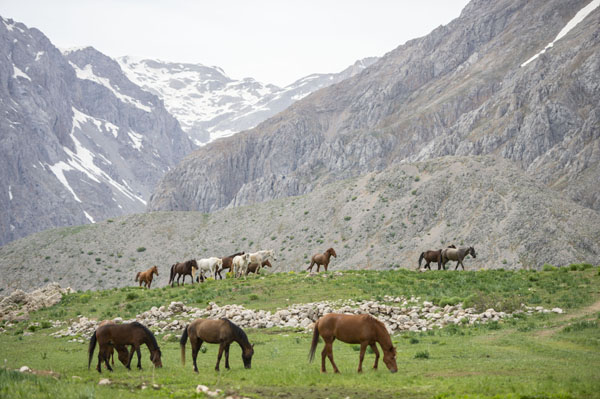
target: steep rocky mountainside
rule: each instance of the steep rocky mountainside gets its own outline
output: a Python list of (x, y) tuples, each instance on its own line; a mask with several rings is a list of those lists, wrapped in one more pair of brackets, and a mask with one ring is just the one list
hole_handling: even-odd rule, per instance
[(204, 212), (310, 192), (325, 183), (382, 169), (397, 162), (427, 159), (444, 155), (467, 155), (496, 154), (512, 161), (531, 176), (589, 208), (600, 211), (600, 144), (599, 140), (600, 124), (600, 7), (594, 10), (532, 62), (522, 65), (555, 39), (581, 9), (590, 4), (590, 0), (522, 0), (474, 0), (466, 6), (459, 18), (421, 38), (410, 41), (387, 54), (369, 68), (351, 78), (311, 94), (252, 130), (213, 143), (196, 151), (163, 178), (150, 200), (148, 210), (199, 210)]
[(392, 267), (416, 268), (420, 252), (452, 244), (474, 246), (478, 257), (464, 260), (466, 270), (480, 268), (539, 268), (546, 262), (560, 266), (575, 262), (600, 263), (600, 215), (595, 211), (578, 205), (563, 195), (537, 182), (509, 161), (501, 158), (470, 157), (447, 157), (421, 162), (392, 165), (384, 170), (318, 187), (309, 194), (223, 210), (208, 214), (197, 212), (158, 212), (127, 216), (90, 225), (44, 231), (0, 247), (0, 288), (7, 292), (19, 288), (27, 290), (43, 285), (46, 279), (79, 289), (96, 289), (137, 284), (133, 280), (136, 273), (157, 264), (159, 271), (157, 287), (167, 283), (170, 265), (186, 259), (228, 255), (241, 250), (275, 249), (274, 271), (304, 270), (312, 255), (333, 247), (339, 256), (331, 259), (330, 269), (380, 269)]
[(91, 48), (72, 52), (65, 56), (38, 30), (10, 20), (0, 19), (0, 103), (0, 244), (51, 227), (79, 224), (144, 210), (151, 191), (160, 177), (195, 147), (165, 108), (159, 98), (142, 90), (127, 79), (116, 62)]
[(340, 73), (313, 74), (300, 79), (290, 85), (283, 88), (270, 84), (264, 84), (252, 78), (237, 80), (229, 78), (221, 68), (194, 64), (177, 63), (146, 59), (138, 59), (128, 56), (117, 59), (128, 78), (144, 89), (157, 95), (163, 100), (168, 111), (177, 118), (184, 130), (199, 145), (252, 128), (261, 122), (283, 110), (296, 101), (319, 89), (337, 83), (358, 73), (375, 62), (377, 58), (373, 57), (360, 60)]

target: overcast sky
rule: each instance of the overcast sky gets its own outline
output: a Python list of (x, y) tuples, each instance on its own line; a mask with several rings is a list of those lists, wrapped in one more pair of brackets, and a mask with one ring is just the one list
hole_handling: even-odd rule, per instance
[(179, 62), (199, 63), (222, 67), (231, 78), (253, 77), (262, 82), (284, 86), (311, 73), (339, 72), (359, 59), (370, 56), (380, 56), (411, 39), (425, 35), (438, 26), (446, 24), (459, 15), (468, 0), (304, 0), (300, 1), (272, 0), (223, 0), (217, 1), (165, 0), (0, 0), (0, 15), (39, 29), (59, 48), (77, 47), (90, 45), (107, 55), (114, 57), (129, 55)]

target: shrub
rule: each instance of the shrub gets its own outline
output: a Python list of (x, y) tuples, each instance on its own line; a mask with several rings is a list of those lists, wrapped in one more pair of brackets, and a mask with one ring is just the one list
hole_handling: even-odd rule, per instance
[(351, 220), (351, 216), (346, 216), (345, 215), (344, 220), (347, 221)]
[(258, 300), (259, 298), (259, 296), (255, 294), (251, 294), (249, 297), (250, 300)]
[(417, 359), (429, 359), (430, 355), (428, 351), (426, 350), (424, 351), (420, 351), (415, 354), (414, 358)]
[(137, 250), (137, 252), (142, 252), (146, 251), (146, 248), (144, 247), (138, 247)]
[(415, 338), (416, 337), (411, 337), (409, 341), (410, 344), (418, 344), (420, 342), (419, 339)]
[(126, 298), (128, 300), (133, 300), (137, 298), (138, 298), (138, 294), (137, 294), (134, 292), (129, 292), (131, 293), (127, 293)]

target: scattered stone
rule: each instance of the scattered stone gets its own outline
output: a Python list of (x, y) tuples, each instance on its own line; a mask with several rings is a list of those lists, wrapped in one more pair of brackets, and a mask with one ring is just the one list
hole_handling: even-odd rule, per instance
[(109, 379), (105, 378), (106, 379), (101, 379), (98, 383), (98, 385), (110, 385), (111, 383), (111, 381)]
[(23, 366), (18, 370), (22, 373), (30, 373), (33, 371), (27, 366)]
[(555, 309), (554, 307), (551, 311), (555, 313), (562, 314), (564, 312), (563, 309), (556, 307)]

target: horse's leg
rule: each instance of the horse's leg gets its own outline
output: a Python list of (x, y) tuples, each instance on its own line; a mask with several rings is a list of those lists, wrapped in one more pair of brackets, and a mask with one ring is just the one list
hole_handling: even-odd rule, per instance
[(112, 372), (113, 370), (109, 363), (110, 352), (110, 348), (111, 347), (107, 348), (103, 351), (103, 358), (106, 366), (108, 370)]
[(368, 343), (367, 341), (363, 341), (361, 344), (360, 349), (359, 364), (358, 368), (358, 372), (361, 373), (362, 371), (362, 365), (364, 358), (365, 353)]
[(134, 346), (132, 344), (130, 352), (128, 356), (128, 359), (126, 367), (127, 369), (131, 370), (131, 366), (130, 368), (131, 363), (135, 350)]
[(98, 358), (98, 363), (96, 368), (99, 373), (101, 373), (102, 354), (102, 352), (100, 348), (99, 347)]
[(326, 263), (323, 265), (324, 267), (325, 272), (327, 272), (328, 267), (328, 263)]
[(192, 356), (194, 368), (194, 372), (198, 372), (197, 363), (197, 358), (198, 352), (202, 344), (202, 340), (196, 339), (191, 338), (190, 341), (192, 348)]
[(136, 350), (138, 361), (137, 368), (140, 370), (142, 370), (141, 361), (141, 352), (139, 344), (137, 347), (136, 345)]
[(373, 351), (375, 354), (375, 362), (373, 368), (373, 369), (377, 369), (378, 367), (378, 362), (380, 355), (379, 351), (376, 344), (375, 343), (371, 343), (370, 346)]
[(230, 344), (227, 344), (225, 347), (225, 365), (226, 369), (230, 370), (229, 361), (229, 354)]
[(307, 271), (312, 271), (312, 269), (315, 263), (314, 260), (311, 260), (310, 266), (307, 269)]
[(426, 269), (431, 270), (430, 263), (430, 261), (428, 260), (426, 260), (426, 263), (424, 267)]
[(326, 362), (327, 350), (326, 345), (323, 349), (321, 354), (322, 358), (321, 372), (324, 373), (326, 373)]
[(459, 261), (459, 262), (464, 272), (464, 269), (465, 271), (464, 264), (462, 262), (462, 260)]
[(219, 347), (219, 349), (217, 361), (215, 368), (216, 371), (219, 371), (220, 360), (221, 360), (225, 345), (224, 343), (221, 343)]
[(332, 338), (331, 340), (328, 344), (326, 341), (325, 346), (325, 348), (327, 352), (327, 356), (329, 359), (333, 367), (334, 371), (334, 373), (340, 373), (340, 372), (335, 363), (333, 357), (333, 352), (332, 348), (333, 340)]
[(458, 260), (457, 263), (455, 267), (455, 270), (458, 270), (459, 262)]

